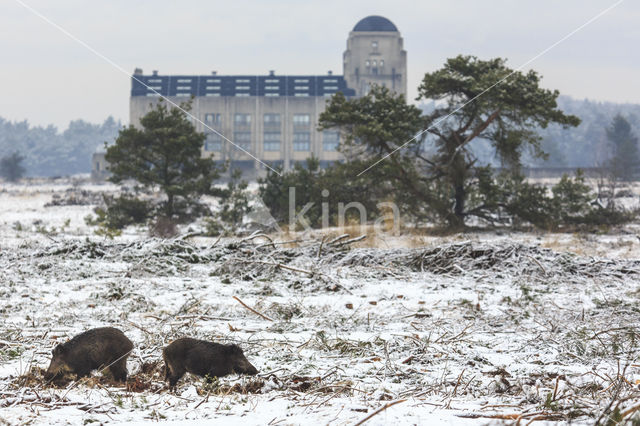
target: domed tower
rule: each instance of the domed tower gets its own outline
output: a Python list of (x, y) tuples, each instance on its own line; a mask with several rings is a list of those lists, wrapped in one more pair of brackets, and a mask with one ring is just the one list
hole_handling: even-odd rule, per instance
[(363, 96), (368, 92), (372, 84), (377, 84), (389, 88), (393, 91), (406, 97), (407, 89), (407, 55), (403, 47), (403, 40), (396, 26), (387, 18), (380, 16), (368, 16), (358, 22), (350, 33), (347, 42), (347, 49), (343, 55), (343, 74), (348, 86), (356, 91), (356, 96)]

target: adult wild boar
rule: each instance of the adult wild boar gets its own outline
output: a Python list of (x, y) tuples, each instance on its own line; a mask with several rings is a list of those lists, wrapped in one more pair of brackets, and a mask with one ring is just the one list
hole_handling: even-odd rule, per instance
[(126, 361), (133, 347), (132, 342), (118, 329), (110, 327), (102, 327), (89, 330), (78, 335), (66, 342), (58, 345), (52, 350), (52, 359), (49, 367), (45, 375), (46, 379), (51, 380), (64, 376), (69, 373), (73, 373), (80, 377), (88, 376), (92, 370), (108, 367), (114, 379), (118, 381), (126, 381), (127, 375)]
[(179, 338), (163, 349), (163, 357), (165, 364), (165, 380), (169, 381), (170, 388), (175, 389), (176, 384), (186, 372), (201, 376), (221, 377), (232, 373), (254, 375), (259, 372), (246, 358), (241, 348), (234, 344), (227, 345), (190, 338)]

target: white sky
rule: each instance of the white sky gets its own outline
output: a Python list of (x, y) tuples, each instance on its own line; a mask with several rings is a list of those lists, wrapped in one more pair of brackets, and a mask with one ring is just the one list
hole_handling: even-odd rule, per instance
[[(486, 59), (499, 56), (507, 58), (511, 67), (518, 67), (617, 1), (615, 0), (393, 0), (323, 0), (215, 0), (91, 0), (19, 0), (28, 4), (130, 72), (140, 66), (146, 74), (157, 68), (161, 74), (208, 74), (215, 69), (220, 74), (265, 74), (273, 68), (279, 74), (323, 74), (330, 70), (342, 74), (342, 57), (348, 33), (361, 18), (370, 15), (383, 15), (395, 23), (404, 38), (409, 68), (409, 96), (412, 101), (423, 74), (441, 67), (446, 58), (462, 53)], [(54, 124), (65, 129), (71, 120), (80, 118), (99, 123), (110, 115), (127, 123), (130, 78), (21, 6), (17, 0), (0, 0), (0, 116), (13, 120), (27, 119), (34, 124)], [(528, 66), (544, 75), (543, 84), (577, 98), (640, 103), (640, 0), (626, 0), (616, 8)]]

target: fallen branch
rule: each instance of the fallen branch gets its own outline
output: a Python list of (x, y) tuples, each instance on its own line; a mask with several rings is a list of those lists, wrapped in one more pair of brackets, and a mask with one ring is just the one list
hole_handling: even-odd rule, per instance
[(349, 237), (351, 235), (347, 234), (343, 234), (339, 236), (328, 242), (329, 245), (335, 244), (337, 242), (341, 240)]
[(538, 260), (534, 257), (530, 255), (525, 255), (532, 260), (539, 266), (542, 271), (544, 275), (547, 275), (547, 271), (546, 270)]
[(240, 303), (241, 305), (255, 314), (269, 321), (273, 321), (274, 320), (261, 313), (252, 308), (247, 305), (237, 297), (235, 296), (233, 296), (233, 300), (234, 299)]
[(343, 241), (337, 244), (334, 245), (337, 247), (341, 247), (345, 245), (354, 243), (362, 240), (366, 238), (368, 236), (365, 234), (362, 235), (345, 241)]
[(392, 406), (406, 401), (406, 399), (402, 399), (396, 401), (385, 404), (385, 405), (372, 413), (354, 425), (354, 426), (358, 426), (361, 425), (376, 415)]
[(275, 250), (276, 247), (272, 238), (265, 234), (258, 231), (255, 232), (255, 233), (239, 241), (240, 243), (252, 240), (261, 237), (266, 239), (271, 243), (267, 245), (272, 245)]
[(622, 412), (621, 415), (623, 420), (630, 415), (640, 410), (640, 404), (638, 404)]
[(311, 271), (309, 271), (292, 267), (278, 263), (254, 260), (255, 261), (249, 260), (240, 260), (240, 262), (245, 263), (255, 263), (267, 265), (275, 266), (279, 268), (290, 270), (296, 272), (304, 273), (310, 275), (308, 276), (312, 276), (315, 274)]
[(221, 317), (216, 316), (202, 315), (195, 314), (193, 315), (183, 315), (175, 317), (175, 319), (179, 320), (186, 319), (193, 319), (210, 320), (231, 321), (235, 320), (233, 318)]

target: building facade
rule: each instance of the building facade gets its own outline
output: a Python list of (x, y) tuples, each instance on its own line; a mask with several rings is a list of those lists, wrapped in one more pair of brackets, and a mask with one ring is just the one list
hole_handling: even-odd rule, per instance
[(318, 119), (331, 95), (341, 91), (347, 97), (365, 96), (372, 84), (380, 84), (406, 96), (406, 54), (400, 34), (392, 22), (381, 16), (370, 16), (359, 21), (350, 33), (344, 55), (344, 75), (284, 76), (271, 72), (266, 75), (219, 75), (215, 73), (203, 76), (181, 75), (162, 75), (155, 71), (147, 76), (138, 68), (133, 75), (130, 103), (130, 123), (137, 126), (141, 117), (153, 108), (161, 96), (177, 103), (193, 98), (191, 114), (198, 119), (192, 121), (197, 130), (208, 135), (203, 150), (203, 156), (211, 156), (220, 161), (230, 161), (234, 167), (259, 174), (265, 169), (254, 157), (265, 163), (288, 170), (295, 162), (304, 160), (312, 156), (318, 158), (323, 165), (342, 159), (337, 149), (340, 138), (336, 130), (318, 131)]

